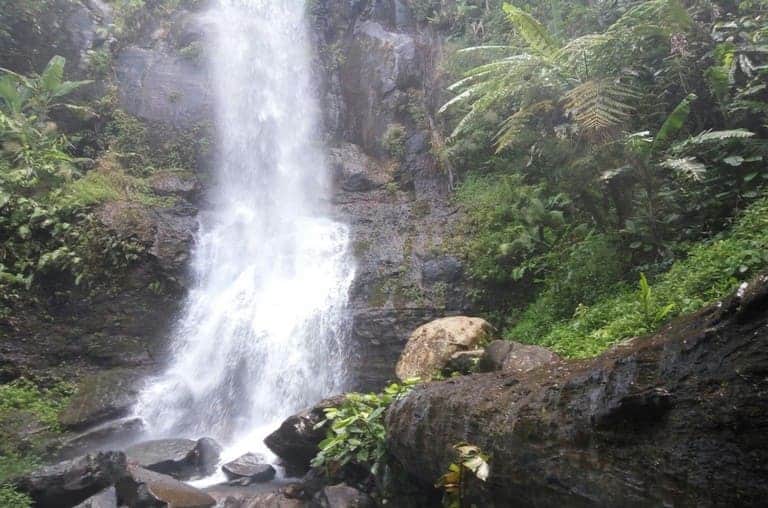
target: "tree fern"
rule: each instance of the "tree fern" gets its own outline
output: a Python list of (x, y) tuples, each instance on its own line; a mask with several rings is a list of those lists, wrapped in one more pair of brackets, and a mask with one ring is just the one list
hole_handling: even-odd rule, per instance
[(564, 97), (565, 110), (577, 123), (580, 127), (590, 135), (597, 136), (604, 136), (609, 135), (610, 131), (624, 124), (634, 109), (628, 102), (641, 97), (636, 90), (611, 79), (592, 80), (582, 84), (571, 90)]

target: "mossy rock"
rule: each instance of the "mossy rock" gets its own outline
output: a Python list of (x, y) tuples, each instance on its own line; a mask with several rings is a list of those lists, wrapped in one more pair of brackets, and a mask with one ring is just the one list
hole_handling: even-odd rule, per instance
[(113, 369), (85, 377), (78, 383), (76, 392), (60, 415), (59, 420), (63, 427), (73, 430), (80, 430), (111, 419), (119, 418), (128, 414), (138, 395), (138, 386), (141, 373), (131, 369)]

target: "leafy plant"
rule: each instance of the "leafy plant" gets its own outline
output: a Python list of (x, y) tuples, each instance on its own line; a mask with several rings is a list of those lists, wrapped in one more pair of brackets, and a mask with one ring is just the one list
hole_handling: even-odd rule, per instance
[(474, 477), (483, 482), (487, 481), (490, 474), (489, 456), (483, 453), (479, 447), (466, 443), (461, 443), (453, 446), (457, 456), (457, 460), (449, 465), (448, 470), (438, 481), (435, 487), (444, 490), (443, 504), (444, 508), (464, 508), (468, 478)]
[(389, 154), (392, 157), (399, 160), (403, 158), (405, 154), (406, 130), (404, 126), (398, 123), (395, 123), (388, 125), (387, 129), (382, 140), (382, 144), (384, 148)]
[(662, 307), (658, 305), (653, 296), (652, 290), (644, 273), (640, 273), (638, 292), (638, 299), (646, 325), (650, 329), (654, 329), (659, 323), (664, 321), (673, 311), (676, 305), (673, 302)]
[(2, 145), (0, 155), (5, 161), (4, 167), (0, 167), (0, 195), (21, 189), (49, 188), (62, 180), (70, 179), (77, 174), (77, 161), (66, 152), (69, 143), (66, 137), (58, 131), (56, 124), (49, 121), (50, 110), (56, 107), (77, 108), (73, 105), (62, 102), (62, 98), (89, 82), (85, 81), (65, 81), (63, 77), (65, 58), (54, 56), (41, 74), (29, 78), (6, 69), (0, 69), (3, 74), (0, 78), (0, 141)]
[(392, 403), (408, 394), (420, 380), (416, 378), (405, 380), (402, 384), (391, 384), (380, 394), (371, 393), (367, 394), (353, 393), (347, 394), (345, 401), (339, 406), (325, 410), (326, 419), (317, 424), (316, 429), (329, 425), (326, 439), (319, 444), (320, 451), (311, 463), (313, 467), (323, 467), (330, 476), (338, 475), (345, 466), (352, 465), (362, 467), (376, 479), (381, 491), (385, 490), (387, 477), (389, 473), (391, 458), (387, 449), (384, 419), (386, 411)]

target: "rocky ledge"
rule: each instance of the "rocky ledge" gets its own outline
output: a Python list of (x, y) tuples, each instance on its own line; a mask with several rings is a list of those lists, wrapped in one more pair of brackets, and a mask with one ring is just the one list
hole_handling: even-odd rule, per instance
[(626, 341), (598, 358), (586, 361), (554, 361), (527, 372), (506, 371), (478, 374), (422, 385), (392, 407), (387, 417), (389, 447), (409, 473), (431, 487), (454, 459), (451, 446), (464, 441), (478, 446), (491, 456), (491, 475), (484, 490), (477, 493), (479, 506), (578, 507), (605, 506), (759, 506), (768, 495), (768, 347), (768, 276), (742, 287), (734, 297), (672, 323), (655, 336)]

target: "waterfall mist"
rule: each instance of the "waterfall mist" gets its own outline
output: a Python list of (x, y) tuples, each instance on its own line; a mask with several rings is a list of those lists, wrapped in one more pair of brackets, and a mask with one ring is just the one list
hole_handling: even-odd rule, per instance
[(345, 385), (344, 309), (353, 274), (347, 227), (329, 218), (325, 206), (329, 188), (324, 153), (318, 139), (318, 106), (311, 80), (311, 55), (303, 3), (295, 0), (218, 0), (205, 16), (210, 32), (207, 42), (216, 100), (217, 160), (214, 171), (215, 184), (209, 192), (210, 209), (202, 214), (191, 266), (194, 276), (184, 310), (173, 331), (171, 362), (163, 374), (146, 385), (137, 408), (151, 436), (213, 437), (237, 452), (259, 451), (264, 436), (285, 416), (339, 390)]

